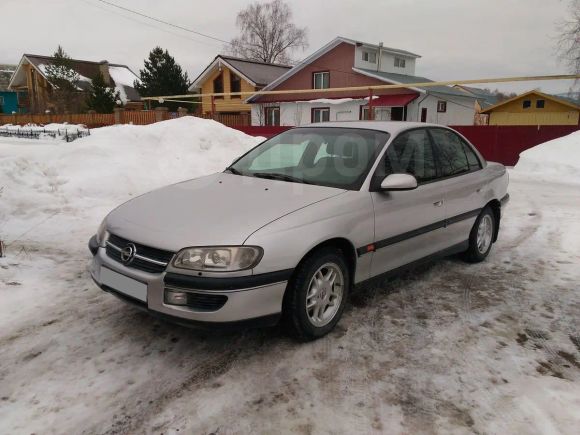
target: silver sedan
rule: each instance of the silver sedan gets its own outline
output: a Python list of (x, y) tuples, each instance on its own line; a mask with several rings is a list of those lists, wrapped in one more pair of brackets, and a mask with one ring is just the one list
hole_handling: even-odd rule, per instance
[(421, 123), (360, 121), (317, 124), (289, 130), (258, 145), (221, 172), (158, 189), (119, 206), (108, 215), (88, 245), (94, 256), (90, 275), (100, 288), (153, 314), (181, 323), (212, 327), (283, 324), (295, 336), (303, 340), (317, 339), (331, 331), (340, 319), (350, 292), (365, 281), (438, 257), (459, 253), (470, 263), (485, 260), (497, 238), (503, 208), (508, 199), (508, 176), (503, 165), (487, 162), (462, 135), (446, 127)]

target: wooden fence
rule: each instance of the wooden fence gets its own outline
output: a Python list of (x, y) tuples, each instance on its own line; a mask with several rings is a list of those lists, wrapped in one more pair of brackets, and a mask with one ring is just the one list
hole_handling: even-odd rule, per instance
[[(33, 124), (43, 125), (55, 123), (83, 124), (90, 128), (94, 128), (117, 124), (125, 124), (146, 125), (161, 121), (175, 118), (187, 115), (186, 111), (182, 110), (178, 112), (170, 112), (166, 110), (150, 110), (148, 111), (117, 111), (113, 114), (99, 114), (95, 113), (79, 114), (0, 114), (0, 126), (6, 124), (20, 125)], [(212, 118), (212, 114), (205, 114), (200, 117), (207, 119), (212, 119), (225, 125), (230, 127), (245, 126), (250, 126), (251, 119), (249, 114), (224, 114), (216, 113)]]
[(21, 125), (32, 124), (45, 125), (53, 123), (83, 124), (90, 128), (93, 128), (115, 124), (114, 114), (96, 114), (0, 114), (0, 126), (6, 124)]

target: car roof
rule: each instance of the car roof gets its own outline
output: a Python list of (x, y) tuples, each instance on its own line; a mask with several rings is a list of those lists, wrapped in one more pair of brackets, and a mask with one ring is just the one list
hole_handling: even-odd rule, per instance
[(394, 121), (338, 121), (334, 122), (313, 123), (307, 124), (295, 128), (310, 127), (335, 128), (339, 127), (346, 128), (355, 128), (370, 129), (387, 132), (391, 134), (395, 134), (399, 132), (413, 128), (424, 127), (433, 127), (448, 128), (442, 125), (418, 122)]

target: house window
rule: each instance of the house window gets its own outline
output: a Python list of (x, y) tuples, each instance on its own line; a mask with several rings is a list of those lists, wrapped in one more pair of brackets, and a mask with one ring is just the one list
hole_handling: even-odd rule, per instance
[(264, 111), (265, 115), (265, 125), (268, 126), (279, 126), (280, 124), (280, 108), (278, 107), (265, 107)]
[(395, 57), (394, 62), (394, 66), (398, 68), (405, 68), (406, 64), (406, 63), (405, 59), (401, 58)]
[[(213, 84), (213, 92), (216, 93), (222, 93), (224, 92), (223, 81), (223, 74), (221, 73), (214, 79)], [(221, 96), (216, 96), (213, 98), (218, 99), (222, 99), (225, 97)]]
[[(233, 92), (241, 92), (241, 80), (239, 76), (230, 71), (230, 91)], [(231, 98), (237, 98), (237, 99), (241, 98), (241, 95), (231, 95)]]
[(369, 120), (370, 118), (369, 113), (370, 115), (369, 107), (367, 106), (361, 106), (360, 111), (360, 120)]
[(376, 63), (376, 59), (377, 53), (373, 51), (363, 51), (362, 54), (362, 60), (368, 62), (372, 63)]
[(315, 72), (317, 73), (313, 73), (313, 89), (325, 89), (329, 88), (329, 84), (330, 74), (329, 72)]
[(437, 104), (437, 112), (440, 113), (445, 113), (447, 109), (447, 102), (445, 101), (438, 101)]
[(328, 122), (330, 119), (330, 109), (328, 108), (313, 108), (311, 112), (311, 123)]
[(540, 99), (536, 101), (536, 108), (541, 109), (543, 109), (545, 106), (545, 100), (541, 99), (540, 101)]
[(531, 107), (531, 101), (529, 100), (524, 100), (522, 104), (523, 109), (526, 109)]

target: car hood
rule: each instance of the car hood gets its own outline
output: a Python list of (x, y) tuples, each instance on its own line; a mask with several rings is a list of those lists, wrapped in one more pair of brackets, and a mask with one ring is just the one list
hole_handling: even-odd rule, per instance
[(190, 246), (227, 245), (241, 245), (254, 232), (265, 225), (281, 217), (306, 206), (345, 192), (345, 190), (328, 187), (234, 175), (227, 173), (218, 173), (172, 185), (144, 194), (123, 204), (109, 214), (106, 221), (108, 231), (119, 236), (149, 246), (174, 251)]

